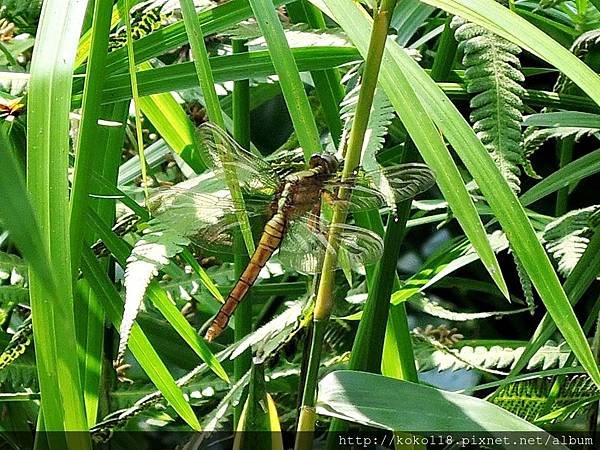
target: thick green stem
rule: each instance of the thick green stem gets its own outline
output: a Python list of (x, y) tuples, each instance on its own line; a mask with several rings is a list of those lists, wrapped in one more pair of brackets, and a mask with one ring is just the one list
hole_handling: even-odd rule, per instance
[[(249, 79), (234, 82), (233, 94), (233, 136), (242, 147), (249, 149), (250, 145), (250, 98)], [(234, 335), (236, 343), (252, 331), (252, 312), (250, 295), (247, 295), (244, 301), (239, 304), (234, 315)], [(251, 352), (249, 348), (234, 360), (234, 373), (233, 382), (239, 381), (251, 367)], [(234, 264), (235, 279), (239, 277), (248, 264), (249, 258), (246, 253), (239, 252), (235, 255)], [(237, 427), (245, 402), (244, 395), (234, 409), (234, 426)], [(234, 53), (248, 52), (246, 41), (234, 39), (232, 43)], [(242, 236), (236, 236), (237, 246), (242, 249), (244, 245)]]
[[(344, 165), (342, 172), (342, 181), (348, 180), (356, 170), (360, 162), (363, 143), (368, 124), (372, 102), (377, 82), (389, 25), (396, 0), (383, 0), (379, 9), (375, 14), (368, 52), (354, 120), (345, 154)], [(299, 431), (310, 431), (314, 426), (314, 410), (319, 364), (324, 334), (331, 312), (333, 300), (334, 272), (337, 265), (337, 249), (339, 245), (339, 235), (332, 230), (329, 234), (329, 245), (323, 263), (323, 273), (319, 285), (314, 313), (313, 336), (308, 371), (304, 388), (299, 421)], [(345, 202), (340, 202), (335, 205), (333, 214), (332, 225), (345, 223), (347, 215), (347, 207), (344, 206)], [(306, 433), (298, 433), (299, 438), (296, 442), (296, 450), (312, 448), (312, 442), (300, 442)], [(349, 197), (349, 190), (341, 188), (338, 195), (342, 200)]]

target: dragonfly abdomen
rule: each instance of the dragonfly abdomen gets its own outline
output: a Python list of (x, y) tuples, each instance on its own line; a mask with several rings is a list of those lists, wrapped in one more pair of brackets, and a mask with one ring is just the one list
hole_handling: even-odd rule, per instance
[(258, 245), (249, 263), (228, 296), (206, 333), (205, 338), (210, 341), (217, 337), (225, 328), (231, 316), (239, 303), (243, 300), (251, 286), (254, 284), (261, 270), (281, 243), (287, 222), (285, 215), (281, 213), (276, 213), (267, 223)]

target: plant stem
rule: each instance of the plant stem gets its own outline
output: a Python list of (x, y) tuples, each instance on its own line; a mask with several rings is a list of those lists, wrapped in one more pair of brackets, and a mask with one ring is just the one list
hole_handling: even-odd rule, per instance
[(144, 193), (145, 197), (148, 197), (147, 165), (145, 157), (143, 138), (143, 134), (141, 122), (141, 112), (139, 104), (139, 97), (136, 66), (135, 59), (135, 53), (133, 47), (133, 39), (130, 12), (134, 5), (133, 0), (125, 0), (126, 8), (123, 17), (126, 26), (128, 65), (130, 77), (132, 97), (134, 108), (137, 148), (139, 157)]
[[(234, 82), (233, 95), (233, 136), (242, 147), (249, 149), (250, 145), (250, 98), (249, 79)], [(234, 315), (234, 336), (236, 343), (252, 331), (252, 309), (251, 296), (247, 295), (244, 301), (239, 304)], [(251, 350), (249, 349), (234, 359), (234, 370), (233, 383), (238, 382), (251, 367)], [(248, 263), (249, 259), (247, 253), (237, 252), (234, 258), (234, 270), (235, 278), (239, 277)], [(245, 395), (243, 394), (234, 410), (234, 427), (237, 427), (245, 402)], [(232, 44), (234, 54), (248, 51), (245, 40), (233, 39)], [(236, 246), (241, 249), (244, 245), (242, 236), (236, 236)]]
[[(324, 334), (331, 311), (333, 301), (334, 271), (337, 265), (337, 255), (336, 251), (339, 245), (339, 237), (333, 228), (329, 233), (328, 248), (323, 263), (323, 269), (317, 295), (313, 321), (313, 337), (299, 420), (296, 450), (312, 448), (312, 442), (302, 442), (302, 432), (313, 431), (315, 418), (314, 409), (319, 365)], [(363, 143), (368, 124), (373, 97), (377, 82), (389, 25), (396, 0), (383, 0), (380, 7), (375, 14), (358, 102), (345, 156), (342, 174), (342, 181), (348, 180), (356, 170), (360, 162)], [(332, 225), (345, 223), (347, 215), (347, 208), (343, 202), (338, 202), (334, 208)], [(349, 197), (349, 189), (341, 188), (338, 195), (343, 200)]]
[[(563, 167), (572, 161), (574, 141), (573, 137), (568, 137), (559, 141), (557, 146), (559, 151), (559, 169)], [(557, 217), (565, 214), (568, 209), (568, 198), (570, 186), (566, 186), (558, 191), (556, 199), (555, 214)]]
[(453, 64), (456, 54), (458, 43), (454, 37), (454, 33), (450, 25), (453, 17), (449, 17), (446, 21), (444, 29), (441, 35), (436, 54), (432, 66), (430, 76), (436, 81), (443, 81), (447, 79), (452, 70)]

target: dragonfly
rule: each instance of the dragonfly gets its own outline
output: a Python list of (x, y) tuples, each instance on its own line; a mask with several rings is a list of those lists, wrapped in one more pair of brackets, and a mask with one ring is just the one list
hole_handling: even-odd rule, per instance
[[(341, 179), (339, 158), (332, 154), (314, 154), (304, 168), (286, 170), (244, 149), (220, 127), (208, 122), (198, 128), (199, 145), (202, 158), (218, 179), (224, 179), (228, 174), (235, 174), (244, 198), (235, 200), (227, 189), (214, 193), (197, 192), (189, 189), (185, 182), (167, 189), (152, 197), (150, 207), (154, 214), (191, 203), (197, 206), (199, 213), (194, 217), (195, 243), (200, 247), (216, 254), (244, 252), (244, 247), (239, 245), (239, 237), (242, 233), (239, 219), (241, 212), (251, 219), (260, 217), (265, 224), (253, 254), (207, 330), (205, 338), (211, 342), (225, 329), (238, 304), (243, 300), (256, 281), (262, 269), (276, 252), (282, 264), (302, 274), (317, 275), (322, 271), (322, 260), (327, 251), (335, 253), (341, 268), (345, 263), (350, 267), (371, 265), (381, 258), (384, 240), (377, 234), (364, 228), (349, 224), (329, 224), (322, 216), (323, 203), (333, 206), (340, 202), (351, 213), (389, 207), (389, 197), (375, 187), (375, 180), (381, 177), (385, 179), (396, 203), (410, 199), (434, 185), (433, 174), (424, 163), (410, 163), (381, 168), (376, 171), (358, 171), (350, 178)], [(335, 250), (329, 242), (328, 235), (336, 232), (337, 240)], [(343, 199), (338, 195), (342, 187), (345, 193)]]

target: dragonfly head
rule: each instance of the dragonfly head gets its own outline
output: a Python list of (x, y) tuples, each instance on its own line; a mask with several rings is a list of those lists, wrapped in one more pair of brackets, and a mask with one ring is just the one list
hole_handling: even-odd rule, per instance
[(337, 158), (332, 154), (316, 154), (312, 155), (309, 161), (309, 168), (323, 167), (327, 174), (332, 174), (336, 172), (339, 166), (339, 162)]

